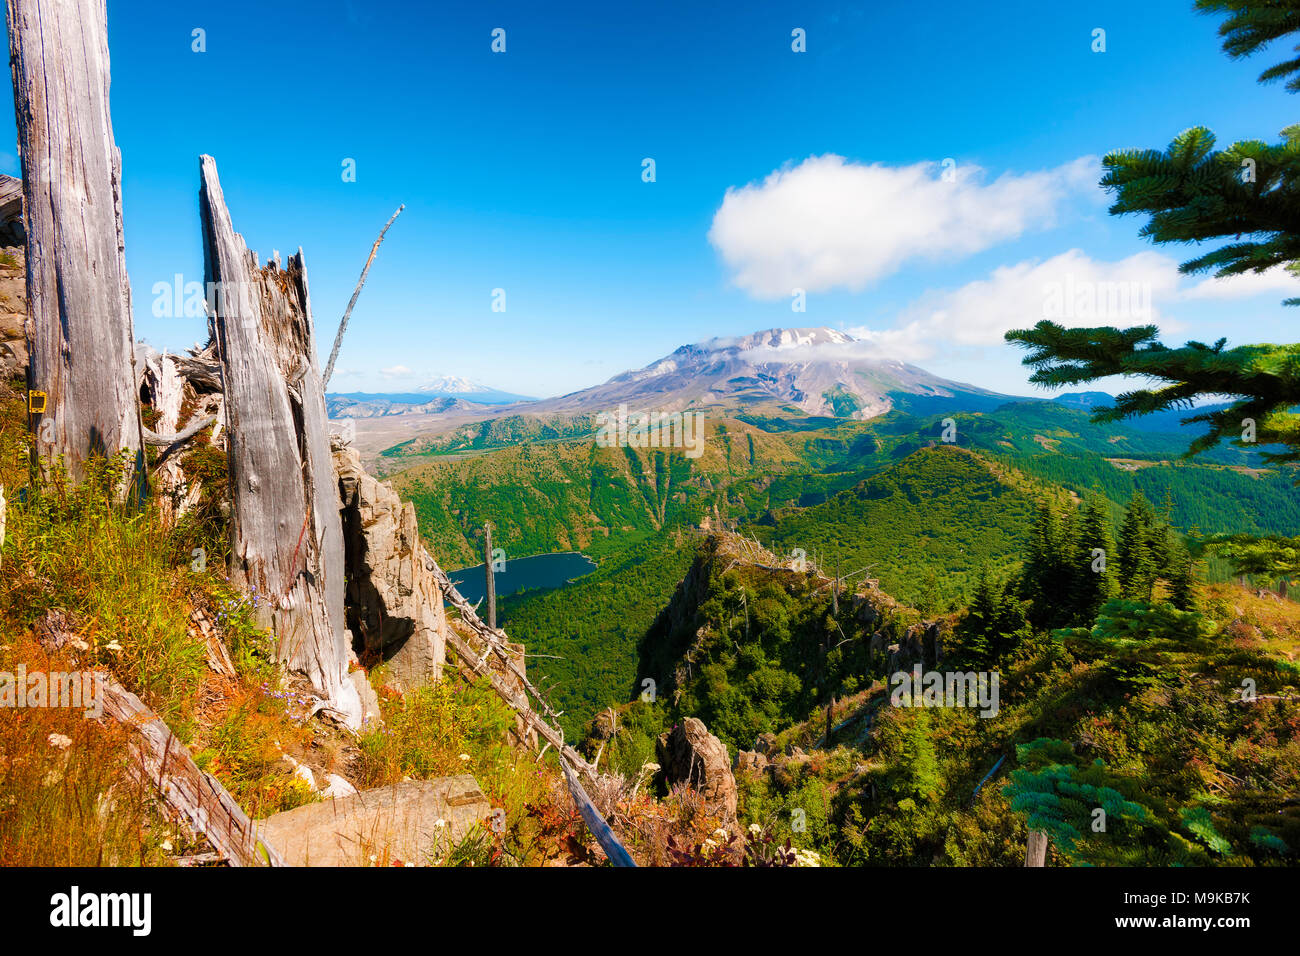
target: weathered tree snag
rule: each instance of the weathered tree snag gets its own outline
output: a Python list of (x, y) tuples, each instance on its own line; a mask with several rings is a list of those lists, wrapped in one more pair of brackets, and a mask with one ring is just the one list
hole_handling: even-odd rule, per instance
[(492, 540), (490, 523), (484, 524), (485, 540), (485, 591), (487, 607), (487, 624), (491, 629), (496, 629), (496, 600)]
[(122, 163), (113, 136), (109, 107), (109, 61), (104, 0), (7, 0), (10, 52), (24, 192), (28, 301), (29, 388), (47, 393), (46, 410), (36, 424), (35, 454), (47, 464), (62, 456), (74, 479), (80, 479), (87, 458), (126, 449), (136, 452), (137, 471), (141, 466), (141, 427), (135, 389), (130, 291), (125, 264), (120, 188)]
[(231, 576), (258, 597), (260, 621), (277, 635), (280, 660), (303, 673), (353, 728), (361, 724), (361, 705), (354, 686), (346, 680), (347, 654), (343, 626), (343, 543), (337, 492), (332, 476), (323, 392), (317, 367), (305, 266), (301, 249), (282, 271), (276, 257), (263, 268), (232, 226), (212, 157), (200, 159), (201, 182), (200, 199), (204, 238), (206, 282), (217, 283), (215, 329), (226, 399), (225, 414), (232, 507), (231, 524)]
[(144, 343), (136, 345), (135, 364), (140, 377), (139, 388), (140, 398), (155, 414), (151, 427), (142, 428), (144, 445), (159, 447), (150, 469), (151, 487), (164, 525), (170, 527), (178, 518), (197, 505), (202, 493), (201, 483), (193, 476), (187, 478), (180, 464), (181, 455), (206, 428), (213, 426), (209, 441), (215, 444), (220, 431), (224, 405), (215, 342), (189, 356), (162, 355)]
[(20, 178), (0, 174), (0, 245), (25, 245), (25, 227), (23, 223), (23, 184)]
[(1030, 830), (1027, 841), (1025, 867), (1045, 867), (1049, 838), (1047, 833), (1042, 831)]

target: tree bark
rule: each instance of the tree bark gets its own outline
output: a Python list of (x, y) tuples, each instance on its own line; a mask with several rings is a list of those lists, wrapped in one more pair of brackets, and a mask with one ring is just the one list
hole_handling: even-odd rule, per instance
[(347, 652), (344, 636), (344, 579), (342, 530), (327, 437), (324, 397), (317, 365), (306, 271), (301, 248), (283, 271), (275, 259), (262, 267), (232, 226), (212, 157), (202, 156), (200, 162), (206, 281), (217, 284), (215, 329), (225, 391), (229, 481), (232, 492), (231, 539), (231, 576), (257, 598), (259, 620), (277, 635), (280, 661), (307, 675), (316, 689), (355, 727), (361, 724), (361, 704), (354, 687), (346, 678)]
[(121, 159), (113, 137), (109, 106), (110, 69), (104, 0), (7, 0), (11, 61), (26, 216), (26, 259), (28, 302), (29, 389), (46, 393), (45, 411), (35, 419), (34, 454), (47, 465), (62, 456), (74, 480), (82, 478), (87, 459), (125, 449), (135, 452), (137, 473), (142, 468), (140, 419), (135, 387), (130, 289), (125, 265), (121, 202)]
[(496, 601), (491, 530), (490, 524), (485, 524), (485, 590), (487, 609), (487, 623), (490, 628), (496, 629)]
[(1046, 856), (1049, 840), (1048, 833), (1041, 831), (1031, 830), (1028, 835), (1025, 867), (1046, 867)]

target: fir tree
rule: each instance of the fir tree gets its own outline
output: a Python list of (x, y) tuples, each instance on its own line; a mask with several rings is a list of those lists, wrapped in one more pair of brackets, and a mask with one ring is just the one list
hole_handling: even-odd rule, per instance
[(1040, 506), (1030, 533), (1022, 579), (1022, 596), (1030, 602), (1032, 620), (1041, 627), (1056, 627), (1068, 623), (1072, 615), (1070, 600), (1079, 571), (1076, 565), (1075, 542), (1076, 532), (1073, 510), (1060, 514), (1050, 502), (1043, 502)]
[[(1218, 833), (1207, 809), (1196, 805), (1179, 808), (1177, 821), (1161, 819), (1139, 781), (1113, 772), (1099, 759), (1085, 764), (1066, 741), (1040, 738), (1016, 747), (1019, 765), (1001, 791), (1010, 800), (1012, 810), (1024, 815), (1028, 829), (1047, 833), (1056, 849), (1074, 865), (1125, 865), (1130, 866), (1205, 865), (1213, 861), (1208, 852), (1224, 855), (1232, 851), (1227, 841)], [(1265, 831), (1261, 838), (1274, 851), (1287, 845)], [(1177, 826), (1198, 839), (1198, 844), (1175, 831)]]
[(1195, 563), (1193, 556), (1187, 547), (1179, 543), (1174, 546), (1168, 563), (1170, 592), (1169, 600), (1172, 605), (1182, 611), (1193, 611), (1197, 609), (1195, 589), (1196, 582)]
[(961, 643), (973, 663), (983, 664), (995, 662), (1011, 651), (1031, 633), (1027, 615), (1027, 602), (1017, 598), (1017, 587), (1013, 584), (1001, 584), (991, 577), (985, 567), (981, 573), (968, 609), (958, 628)]
[(1160, 549), (1157, 540), (1162, 534), (1149, 501), (1139, 492), (1134, 492), (1121, 527), (1117, 549), (1119, 586), (1122, 596), (1133, 599), (1150, 600), (1159, 569)]
[[(1023, 362), (1035, 370), (1030, 381), (1049, 386), (1086, 383), (1111, 375), (1139, 377), (1162, 384), (1121, 394), (1113, 407), (1098, 408), (1093, 420), (1106, 422), (1168, 409), (1189, 408), (1199, 399), (1226, 395), (1232, 400), (1226, 408), (1189, 415), (1185, 423), (1205, 423), (1209, 428), (1190, 445), (1188, 457), (1228, 439), (1236, 444), (1283, 445), (1283, 451), (1261, 451), (1266, 462), (1300, 462), (1300, 416), (1291, 410), (1300, 404), (1300, 345), (1257, 344), (1226, 348), (1226, 338), (1211, 345), (1193, 341), (1175, 349), (1158, 342), (1156, 326), (1068, 328), (1043, 320), (1033, 328), (1008, 332), (1006, 338), (1030, 350)], [(1128, 149), (1106, 155), (1102, 185), (1115, 195), (1110, 213), (1149, 216), (1140, 233), (1155, 243), (1224, 243), (1182, 264), (1181, 271), (1222, 277), (1283, 266), (1296, 272), (1300, 249), (1300, 126), (1291, 126), (1273, 144), (1250, 139), (1217, 151), (1213, 134), (1201, 126), (1184, 131), (1165, 149)], [(1198, 11), (1229, 15), (1220, 28), (1224, 50), (1233, 58), (1252, 55), (1268, 42), (1300, 32), (1300, 5), (1293, 0), (1197, 0)], [(1300, 92), (1300, 59), (1291, 59), (1263, 71), (1261, 81), (1288, 78), (1287, 90)]]
[(1277, 536), (1254, 537), (1246, 535), (1215, 536), (1206, 540), (1205, 547), (1218, 553), (1232, 561), (1235, 573), (1241, 575), (1260, 575), (1271, 581), (1283, 581), (1283, 593), (1291, 577), (1300, 576), (1300, 538)]
[[(1228, 13), (1232, 15), (1219, 26), (1218, 34), (1224, 38), (1223, 49), (1233, 59), (1250, 56), (1264, 46), (1300, 29), (1300, 4), (1292, 0), (1273, 0), (1267, 3), (1256, 0), (1197, 0), (1196, 9), (1203, 13)], [(1260, 82), (1266, 83), (1300, 72), (1300, 59), (1294, 59), (1267, 69), (1259, 77)], [(1292, 76), (1285, 88), (1291, 92), (1300, 92), (1300, 76)], [(1295, 50), (1300, 54), (1300, 43)]]
[(1120, 864), (1133, 861), (1126, 856), (1134, 849), (1132, 837), (1142, 822), (1150, 820), (1152, 816), (1144, 806), (1124, 796), (1100, 759), (1087, 768), (1077, 767), (1071, 745), (1059, 740), (1040, 738), (1016, 747), (1021, 767), (1013, 771), (1002, 792), (1010, 799), (1012, 810), (1024, 815), (1029, 829), (1047, 833), (1053, 845), (1074, 864)]
[(1083, 508), (1077, 545), (1075, 584), (1071, 602), (1072, 624), (1091, 623), (1103, 605), (1117, 594), (1115, 567), (1116, 554), (1111, 533), (1109, 512), (1104, 501), (1094, 494)]

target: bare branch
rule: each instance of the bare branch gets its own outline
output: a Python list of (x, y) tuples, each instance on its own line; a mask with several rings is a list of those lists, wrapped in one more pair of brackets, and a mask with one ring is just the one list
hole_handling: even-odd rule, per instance
[(354, 291), (338, 328), (330, 357), (322, 377), (322, 389), (327, 387), (331, 377), (351, 313), (358, 299), (377, 251), (389, 228), (405, 207), (402, 203), (386, 223), (373, 245)]

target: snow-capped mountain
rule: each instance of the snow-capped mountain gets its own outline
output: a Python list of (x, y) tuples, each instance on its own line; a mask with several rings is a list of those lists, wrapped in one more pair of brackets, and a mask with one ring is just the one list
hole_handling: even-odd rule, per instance
[(416, 387), (416, 391), (441, 395), (495, 392), (498, 391), (490, 387), (459, 376), (448, 375), (436, 378), (425, 384)]
[(875, 347), (831, 328), (769, 329), (740, 337), (715, 338), (684, 346), (641, 369), (625, 372), (598, 386), (537, 403), (526, 411), (558, 413), (608, 409), (620, 404), (668, 409), (715, 406), (744, 409), (782, 407), (788, 412), (865, 419), (881, 415), (909, 399), (949, 399), (979, 406), (1006, 401), (1006, 396), (943, 379), (914, 366), (880, 356)]
[(409, 414), (472, 414), (480, 410), (489, 410), (496, 406), (532, 402), (531, 398), (497, 389), (457, 376), (442, 376), (417, 387), (411, 392), (389, 393), (371, 393), (365, 392), (331, 393), (326, 396), (328, 415), (332, 418), (348, 417), (357, 419)]

